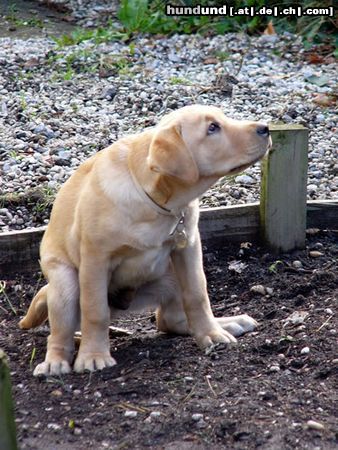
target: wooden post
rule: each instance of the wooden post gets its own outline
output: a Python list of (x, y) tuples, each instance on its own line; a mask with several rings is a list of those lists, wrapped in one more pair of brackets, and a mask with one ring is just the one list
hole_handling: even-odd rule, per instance
[(308, 130), (300, 125), (271, 125), (272, 148), (267, 156), (263, 159), (262, 168), (260, 209), (260, 223), (264, 242), (273, 250), (277, 252), (287, 252), (297, 248), (303, 248), (305, 244), (306, 224), (307, 167), (308, 163)]
[(16, 430), (14, 418), (14, 412), (12, 400), (10, 377), (9, 370), (4, 352), (0, 348), (0, 449), (13, 450), (17, 450), (16, 434)]

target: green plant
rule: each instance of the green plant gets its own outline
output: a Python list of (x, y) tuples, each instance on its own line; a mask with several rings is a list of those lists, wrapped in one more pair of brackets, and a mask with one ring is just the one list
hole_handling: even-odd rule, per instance
[[(320, 16), (306, 15), (304, 14), (299, 17), (294, 16), (284, 17), (279, 17), (274, 20), (275, 27), (278, 32), (287, 31), (295, 33), (302, 36), (305, 47), (311, 47), (314, 43), (318, 43), (326, 41), (330, 41), (337, 44), (337, 37), (336, 33), (337, 25), (334, 18), (332, 18), (327, 15)], [(309, 8), (318, 8), (318, 2), (313, 0), (306, 0), (304, 1), (298, 0), (292, 3), (293, 6), (301, 6), (303, 11)], [(320, 8), (334, 7), (332, 0), (323, 0), (320, 4)], [(286, 6), (286, 0), (281, 3)]]
[(224, 61), (228, 60), (230, 55), (229, 52), (225, 51), (221, 51), (219, 50), (214, 52), (214, 56), (220, 60), (220, 61)]
[(191, 85), (192, 83), (188, 80), (184, 78), (178, 77), (172, 77), (169, 79), (169, 83), (173, 85)]
[(67, 71), (64, 73), (63, 78), (65, 81), (69, 81), (70, 80), (74, 77), (75, 73), (73, 69), (69, 66), (67, 66)]
[(33, 347), (31, 354), (30, 360), (29, 365), (30, 363), (30, 370), (34, 369), (33, 368), (33, 365), (36, 354), (36, 347)]
[(25, 26), (43, 28), (43, 23), (39, 18), (35, 17), (33, 17), (25, 19), (18, 18), (17, 15), (18, 9), (14, 2), (9, 7), (9, 14), (5, 16), (4, 15), (5, 21), (6, 20), (19, 27), (21, 26)]
[(131, 68), (132, 64), (132, 63), (131, 59), (124, 55), (114, 54), (111, 54), (107, 55), (101, 55), (100, 60), (100, 68), (111, 69), (115, 69), (118, 73), (122, 74), (126, 72)]
[[(69, 35), (65, 35), (54, 39), (59, 49), (66, 46), (77, 45), (86, 40), (92, 40), (97, 44), (103, 42), (108, 42), (112, 40), (128, 40), (136, 33), (166, 34), (181, 33), (189, 34), (196, 33), (223, 34), (229, 32), (245, 32), (251, 34), (262, 33), (271, 19), (278, 34), (287, 31), (301, 34), (306, 45), (310, 45), (316, 42), (324, 41), (328, 38), (333, 41), (336, 25), (333, 18), (326, 16), (318, 16), (304, 15), (300, 17), (289, 15), (276, 17), (263, 15), (249, 15), (219, 16), (195, 15), (166, 16), (165, 11), (165, 2), (158, 0), (121, 0), (118, 15), (121, 27), (109, 21), (106, 26), (95, 29), (77, 29)], [(185, 6), (224, 6), (224, 0), (209, 1), (205, 0), (173, 0), (170, 5)], [(266, 4), (265, 0), (233, 0), (225, 3), (230, 7), (238, 8), (253, 7), (257, 10)], [(292, 2), (292, 6), (300, 6), (304, 9), (311, 7), (318, 7), (318, 3), (313, 0), (297, 0)], [(290, 6), (290, 2), (286, 0), (276, 0), (269, 3), (270, 8), (276, 6), (280, 9)], [(320, 7), (333, 6), (333, 0), (324, 0)], [(221, 52), (218, 57), (223, 61), (227, 58), (226, 52)], [(131, 47), (131, 55), (133, 51)]]
[(53, 39), (57, 45), (57, 49), (60, 49), (69, 46), (77, 45), (85, 41), (89, 40), (93, 40), (97, 44), (98, 44), (115, 40), (123, 40), (127, 38), (126, 34), (121, 32), (111, 25), (108, 25), (106, 28), (100, 27), (96, 29), (84, 29), (80, 28), (74, 31), (68, 35), (63, 35), (59, 38), (55, 37)]
[(283, 265), (284, 264), (283, 261), (279, 260), (276, 261), (272, 264), (270, 265), (268, 269), (270, 273), (276, 274), (278, 271), (278, 267), (279, 265)]
[(26, 110), (27, 106), (27, 102), (24, 94), (22, 92), (19, 94), (20, 100), (20, 104), (21, 108), (23, 111)]
[(19, 154), (16, 150), (12, 150), (9, 152), (9, 156), (14, 159), (18, 161), (23, 159), (23, 156)]
[(118, 13), (118, 17), (125, 29), (130, 33), (142, 31), (147, 31), (151, 25), (151, 24), (148, 12), (148, 0), (122, 0), (120, 3), (120, 7)]
[(37, 213), (42, 213), (52, 206), (55, 199), (56, 194), (56, 190), (48, 187), (44, 187), (32, 192), (26, 200), (27, 204), (31, 204), (35, 206), (33, 206), (33, 211)]

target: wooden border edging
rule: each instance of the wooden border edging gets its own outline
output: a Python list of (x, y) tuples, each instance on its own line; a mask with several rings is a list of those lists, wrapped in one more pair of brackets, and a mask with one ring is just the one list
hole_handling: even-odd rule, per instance
[(260, 222), (259, 213), (259, 203), (252, 203), (252, 204), (224, 207), (218, 207), (205, 209), (201, 209), (200, 214), (199, 226), (201, 237), (203, 241), (233, 241), (237, 242), (249, 240), (257, 240), (259, 237)]
[(38, 228), (16, 231), (11, 231), (3, 233), (0, 233), (0, 279), (2, 274), (10, 274), (16, 272), (22, 272), (35, 270), (40, 267), (38, 263), (39, 257), (39, 246), (46, 226)]
[(16, 433), (16, 429), (14, 417), (14, 410), (12, 396), (12, 390), (9, 370), (5, 353), (0, 348), (0, 449), (13, 450), (17, 450)]
[[(239, 242), (250, 241), (257, 241), (260, 237), (260, 224), (259, 203), (226, 207), (220, 207), (201, 210), (199, 225), (203, 242), (214, 242), (220, 245), (224, 242), (229, 241)], [(4, 233), (0, 233), (0, 279), (13, 273), (18, 272), (24, 272), (38, 269), (39, 247), (41, 239), (46, 227), (42, 227), (34, 229), (19, 231), (12, 231)], [(307, 202), (307, 228), (312, 228), (329, 229), (338, 228), (338, 200), (318, 200)]]

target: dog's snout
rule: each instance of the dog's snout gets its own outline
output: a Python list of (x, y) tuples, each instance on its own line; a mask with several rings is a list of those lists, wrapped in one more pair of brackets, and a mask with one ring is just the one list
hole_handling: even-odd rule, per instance
[(268, 137), (270, 133), (268, 125), (264, 124), (259, 124), (256, 129), (256, 133), (260, 136), (264, 137)]

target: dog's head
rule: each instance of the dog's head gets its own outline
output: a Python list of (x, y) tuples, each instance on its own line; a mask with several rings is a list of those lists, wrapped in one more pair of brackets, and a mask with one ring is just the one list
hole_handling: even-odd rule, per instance
[(184, 107), (165, 116), (155, 129), (148, 156), (148, 164), (151, 170), (166, 175), (175, 177), (188, 184), (194, 184), (202, 177), (219, 177), (240, 172), (263, 157), (265, 153), (271, 144), (271, 140), (268, 126), (264, 123), (248, 121), (240, 121), (227, 118), (220, 109), (212, 106), (193, 105)]

